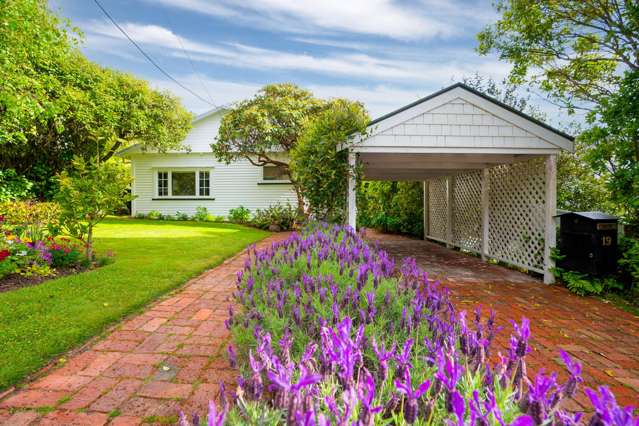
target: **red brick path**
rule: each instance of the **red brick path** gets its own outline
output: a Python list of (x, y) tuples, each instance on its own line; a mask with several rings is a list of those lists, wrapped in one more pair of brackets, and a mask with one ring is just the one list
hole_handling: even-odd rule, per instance
[[(189, 415), (194, 411), (206, 413), (209, 399), (214, 399), (219, 391), (219, 382), (224, 381), (231, 390), (237, 374), (229, 369), (225, 349), (231, 337), (223, 325), (228, 313), (229, 298), (234, 288), (236, 272), (243, 267), (244, 253), (240, 253), (219, 266), (192, 280), (177, 292), (150, 306), (147, 311), (126, 321), (102, 340), (68, 359), (63, 367), (49, 371), (42, 377), (0, 400), (0, 424), (15, 425), (39, 424), (47, 425), (136, 425), (145, 422), (167, 421), (182, 408)], [(274, 241), (285, 238), (288, 234), (276, 234), (258, 243), (258, 247), (269, 245)]]
[[(525, 274), (483, 262), (478, 258), (447, 249), (435, 243), (401, 237), (370, 232), (368, 238), (379, 243), (381, 247), (397, 258), (413, 256), (424, 270), (432, 273), (433, 278), (439, 278), (451, 291), (454, 302), (458, 308), (472, 312), (477, 305), (482, 305), (485, 314), (491, 308), (497, 312), (497, 323), (505, 327), (496, 341), (497, 347), (506, 348), (511, 329), (510, 319), (520, 320), (524, 316), (530, 319), (532, 326), (531, 353), (528, 358), (530, 370), (558, 371), (563, 374), (563, 366), (559, 357), (560, 347), (582, 362), (584, 373), (584, 385), (591, 387), (601, 384), (609, 385), (621, 404), (639, 405), (639, 318), (612, 305), (592, 297), (580, 297), (559, 286), (548, 286)], [(573, 409), (580, 409), (588, 402), (586, 397), (581, 391), (570, 405)]]

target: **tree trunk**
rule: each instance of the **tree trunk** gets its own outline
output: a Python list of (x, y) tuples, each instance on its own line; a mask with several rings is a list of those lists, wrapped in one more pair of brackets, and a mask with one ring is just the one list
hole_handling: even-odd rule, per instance
[(294, 187), (297, 199), (298, 206), (297, 210), (300, 217), (306, 217), (306, 213), (304, 207), (304, 201), (303, 196), (300, 189), (297, 185), (294, 185)]
[(86, 246), (86, 255), (88, 260), (92, 262), (94, 257), (93, 250), (93, 226), (89, 223), (88, 228)]

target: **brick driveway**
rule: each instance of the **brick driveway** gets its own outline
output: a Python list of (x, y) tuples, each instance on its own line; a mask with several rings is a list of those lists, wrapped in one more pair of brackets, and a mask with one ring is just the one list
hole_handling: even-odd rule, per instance
[[(225, 355), (230, 336), (223, 323), (228, 315), (229, 298), (235, 286), (235, 273), (243, 267), (244, 254), (240, 254), (193, 280), (176, 292), (150, 306), (147, 311), (126, 321), (101, 340), (91, 344), (82, 352), (70, 357), (62, 367), (48, 371), (40, 378), (0, 400), (0, 424), (15, 425), (39, 424), (54, 425), (135, 425), (144, 422), (154, 423), (172, 421), (181, 407), (189, 415), (195, 411), (205, 414), (210, 400), (218, 395), (220, 381), (224, 381), (228, 389), (232, 389), (237, 374), (229, 369)], [(259, 243), (257, 247), (269, 245), (274, 241), (285, 238), (287, 234), (275, 234)]]
[[(520, 320), (522, 316), (530, 318), (532, 326), (531, 353), (528, 358), (531, 370), (542, 368), (546, 371), (563, 371), (558, 351), (560, 347), (582, 362), (585, 385), (591, 387), (601, 384), (609, 385), (621, 404), (639, 405), (639, 318), (612, 305), (591, 297), (580, 297), (559, 286), (548, 286), (525, 274), (483, 262), (478, 258), (447, 249), (435, 243), (398, 236), (368, 232), (368, 239), (379, 242), (380, 246), (398, 259), (407, 256), (415, 257), (418, 264), (434, 278), (438, 278), (451, 290), (453, 301), (459, 309), (473, 311), (480, 304), (486, 314), (491, 307), (497, 312), (497, 323), (505, 327), (495, 343), (500, 347), (506, 348), (511, 329), (510, 319)], [(581, 410), (588, 399), (581, 391), (570, 404), (573, 409)]]

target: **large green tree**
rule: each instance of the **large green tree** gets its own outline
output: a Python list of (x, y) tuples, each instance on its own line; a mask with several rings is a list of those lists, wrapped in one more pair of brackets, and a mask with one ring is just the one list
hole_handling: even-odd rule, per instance
[(298, 142), (290, 152), (290, 166), (293, 178), (304, 195), (310, 213), (318, 218), (330, 221), (341, 221), (344, 217), (346, 202), (348, 175), (357, 172), (348, 165), (347, 150), (341, 148), (355, 135), (364, 133), (370, 118), (361, 103), (342, 99), (335, 99), (330, 101), (325, 110), (307, 121)]
[(496, 7), (501, 16), (497, 22), (483, 30), (478, 36), (480, 53), (498, 52), (500, 58), (513, 64), (510, 76), (511, 81), (518, 84), (531, 82), (537, 85), (557, 101), (571, 108), (590, 103), (597, 103), (617, 90), (621, 78), (620, 69), (639, 70), (639, 3), (634, 0), (497, 0)]
[(160, 151), (177, 147), (190, 128), (191, 116), (174, 96), (151, 89), (147, 83), (128, 74), (104, 68), (86, 59), (76, 48), (82, 36), (67, 23), (49, 10), (45, 0), (13, 0), (2, 2), (0, 9), (0, 117), (0, 168), (12, 168), (36, 182), (36, 192), (41, 196), (51, 192), (52, 176), (68, 167), (74, 155), (87, 159), (99, 155), (101, 162), (109, 159), (117, 150), (135, 142)]
[(590, 118), (595, 125), (582, 134), (581, 138), (587, 148), (586, 157), (593, 166), (596, 172), (610, 176), (607, 180), (609, 190), (613, 201), (619, 206), (622, 213), (629, 222), (639, 225), (639, 71), (627, 72), (621, 83), (619, 91), (610, 96), (603, 99)]
[[(326, 102), (314, 97), (312, 93), (293, 84), (285, 83), (264, 86), (253, 98), (240, 102), (223, 117), (218, 133), (217, 140), (211, 145), (214, 153), (219, 160), (229, 163), (241, 159), (245, 159), (255, 166), (263, 166), (272, 165), (281, 167), (291, 175), (286, 154), (295, 147), (302, 133), (305, 122), (326, 108)], [(304, 205), (302, 191), (292, 175), (291, 180), (296, 191), (299, 209), (303, 209)]]

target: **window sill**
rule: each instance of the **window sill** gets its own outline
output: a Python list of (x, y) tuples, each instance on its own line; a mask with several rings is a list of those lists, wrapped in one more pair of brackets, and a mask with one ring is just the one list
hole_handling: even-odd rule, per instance
[(291, 185), (292, 183), (291, 181), (287, 181), (275, 180), (271, 181), (265, 180), (267, 181), (260, 181), (256, 184), (259, 185)]
[(198, 200), (209, 201), (213, 201), (216, 199), (212, 197), (159, 197), (157, 198), (153, 198), (150, 200), (155, 201), (194, 201)]

